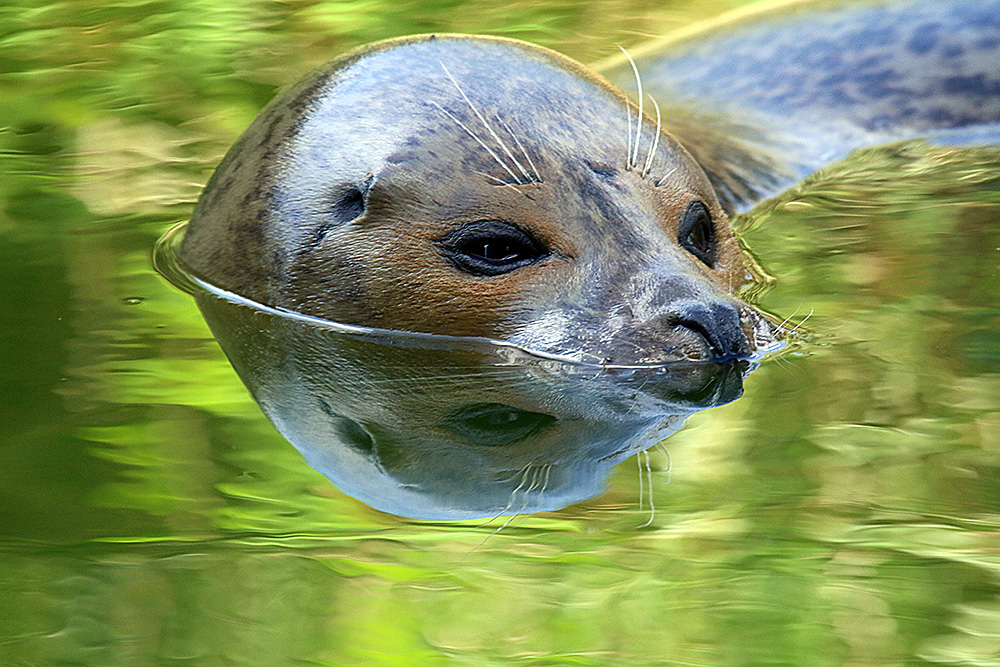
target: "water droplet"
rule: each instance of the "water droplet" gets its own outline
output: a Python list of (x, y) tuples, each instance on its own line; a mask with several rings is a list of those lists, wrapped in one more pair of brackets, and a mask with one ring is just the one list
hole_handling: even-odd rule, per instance
[(125, 305), (138, 305), (140, 304), (145, 300), (141, 297), (129, 297), (123, 299), (122, 302)]

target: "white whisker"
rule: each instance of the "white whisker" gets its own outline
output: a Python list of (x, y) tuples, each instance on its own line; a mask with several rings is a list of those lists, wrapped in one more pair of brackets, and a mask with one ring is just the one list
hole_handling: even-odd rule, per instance
[(512, 130), (508, 124), (500, 118), (499, 114), (496, 114), (496, 118), (507, 131), (514, 140), (528, 162), (534, 175), (535, 181), (540, 183), (542, 180), (537, 169), (530, 156), (520, 141), (518, 137)]
[(530, 180), (530, 177), (527, 172), (508, 148), (502, 141), (470, 99), (444, 64), (439, 62), (442, 68), (463, 98), (491, 135), (518, 169)]
[(631, 166), (635, 166), (637, 162), (643, 115), (643, 93), (641, 79), (639, 75), (637, 67), (633, 59), (623, 47), (619, 46), (631, 65), (637, 83), (638, 109), (638, 114), (635, 139), (632, 143), (632, 149), (633, 155), (630, 155), (629, 162)]
[(628, 170), (632, 167), (630, 163), (632, 151), (632, 137), (631, 120), (630, 103), (627, 99), (625, 100), (627, 117), (628, 141), (626, 166), (626, 170)]
[(471, 172), (493, 180), (495, 185), (510, 188), (520, 194), (527, 194), (522, 191), (518, 190), (515, 184), (508, 182), (484, 172), (474, 170)]
[(520, 180), (514, 172), (509, 168), (507, 164), (503, 162), (497, 154), (484, 143), (481, 139), (456, 117), (436, 102), (432, 101), (431, 103), (444, 113), (461, 127), (467, 133), (480, 144), (501, 167), (510, 174), (510, 175), (516, 182), (520, 183)]
[(677, 171), (676, 167), (670, 170), (655, 183), (654, 187), (658, 187), (672, 175)]
[(647, 175), (651, 167), (654, 156), (657, 149), (660, 136), (661, 122), (661, 114), (659, 106), (655, 99), (651, 96), (649, 96), (651, 101), (653, 104), (656, 111), (656, 131), (643, 169), (641, 175), (643, 176)]

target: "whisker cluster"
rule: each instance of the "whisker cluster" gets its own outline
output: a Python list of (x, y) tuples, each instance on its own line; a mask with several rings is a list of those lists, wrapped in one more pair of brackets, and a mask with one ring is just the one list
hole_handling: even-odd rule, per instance
[[(630, 55), (624, 47), (619, 47), (628, 60), (633, 71), (637, 86), (638, 110), (635, 131), (633, 136), (630, 103), (626, 101), (627, 126), (628, 132), (626, 170), (631, 170), (637, 167), (639, 163), (640, 140), (643, 123), (644, 99), (642, 83), (636, 64)], [(652, 103), (656, 112), (656, 130), (652, 139), (646, 158), (640, 171), (641, 176), (648, 175), (655, 153), (657, 149), (661, 131), (661, 112), (658, 104), (653, 97), (647, 95)]]
[[(534, 182), (543, 182), (533, 161), (520, 140), (508, 124), (500, 117), (499, 113), (494, 115), (494, 120), (503, 128), (516, 144), (531, 170), (531, 174), (525, 167), (515, 154), (501, 138), (480, 111), (474, 104), (445, 65), (439, 61), (443, 70), (463, 99), (500, 149), (500, 154), (489, 146), (485, 141), (454, 115), (439, 104), (432, 101), (435, 106), (456, 123), (486, 151), (511, 177), (517, 185), (524, 185)], [(511, 164), (504, 160), (502, 156), (504, 154)]]

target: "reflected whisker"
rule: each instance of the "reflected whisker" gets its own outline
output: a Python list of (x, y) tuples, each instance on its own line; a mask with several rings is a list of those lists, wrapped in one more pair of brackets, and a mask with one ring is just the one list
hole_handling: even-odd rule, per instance
[(626, 97), (625, 102), (627, 118), (627, 129), (628, 135), (627, 156), (625, 169), (630, 170), (630, 165), (632, 150), (631, 106), (629, 101)]
[(552, 464), (550, 463), (543, 466), (544, 474), (544, 480), (538, 494), (538, 500), (540, 505), (543, 498), (545, 492), (548, 488), (552, 466)]
[(644, 459), (647, 479), (649, 487), (648, 489), (650, 513), (649, 519), (643, 524), (638, 527), (640, 528), (645, 528), (651, 525), (655, 517), (655, 506), (653, 494), (653, 478), (648, 450), (640, 452)]
[(811, 318), (814, 313), (815, 309), (811, 309), (809, 314), (802, 319), (795, 327), (788, 331), (789, 334), (797, 333), (797, 332), (805, 323), (807, 321)]
[(643, 468), (641, 460), (641, 452), (634, 457), (637, 464), (638, 476), (638, 489), (639, 493), (638, 498), (638, 506), (640, 510), (642, 509), (644, 500), (644, 479)]
[(780, 329), (786, 329), (786, 324), (791, 321), (791, 319), (798, 313), (799, 309), (798, 306), (790, 315), (780, 322), (777, 326)]
[(533, 465), (529, 463), (526, 465), (517, 473), (521, 478), (519, 485), (512, 491), (511, 498), (506, 506), (495, 515), (485, 522), (476, 526), (477, 529), (487, 526), (498, 518), (502, 516), (512, 507), (518, 491), (524, 486), (527, 481), (527, 474)]

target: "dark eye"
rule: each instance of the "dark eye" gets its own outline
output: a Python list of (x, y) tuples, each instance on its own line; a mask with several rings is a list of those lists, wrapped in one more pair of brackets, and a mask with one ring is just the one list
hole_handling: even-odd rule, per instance
[(461, 270), (479, 276), (494, 276), (506, 273), (538, 261), (548, 256), (548, 249), (531, 235), (512, 223), (494, 220), (488, 220), (468, 223), (439, 239), (437, 243), (445, 257)]
[(681, 246), (700, 260), (709, 267), (713, 269), (716, 259), (716, 239), (714, 225), (709, 211), (706, 205), (698, 200), (690, 203), (683, 215), (679, 226), (678, 239)]

